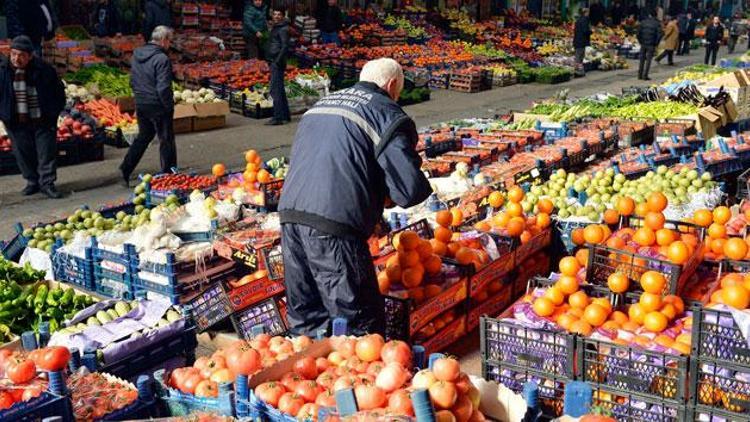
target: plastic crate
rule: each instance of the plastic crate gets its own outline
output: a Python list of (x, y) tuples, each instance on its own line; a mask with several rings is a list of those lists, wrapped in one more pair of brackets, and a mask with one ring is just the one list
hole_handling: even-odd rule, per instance
[(286, 322), (282, 316), (275, 298), (270, 298), (246, 309), (236, 313), (231, 316), (231, 320), (236, 332), (243, 338), (249, 340), (254, 337), (253, 331), (253, 327), (260, 325), (264, 327), (264, 332), (274, 336), (283, 335), (287, 330)]
[(221, 282), (217, 282), (210, 286), (192, 299), (186, 306), (191, 312), (198, 332), (202, 332), (228, 318), (233, 313), (233, 308)]
[(50, 416), (61, 416), (65, 422), (74, 421), (71, 401), (68, 397), (54, 394), (49, 392), (43, 392), (40, 396), (27, 402), (21, 402), (14, 404), (11, 408), (0, 411), (0, 420), (7, 421), (38, 421)]
[(736, 199), (738, 202), (744, 199), (750, 200), (750, 167), (738, 176), (737, 184)]
[(696, 411), (703, 410), (725, 412), (740, 420), (750, 420), (750, 365), (738, 365), (699, 359), (694, 364), (693, 376), (694, 388), (693, 397), (695, 401)]
[(499, 258), (493, 261), (486, 266), (472, 274), (469, 280), (469, 296), (474, 297), (490, 283), (501, 280), (511, 272), (515, 267), (515, 253), (511, 250), (515, 242), (513, 239), (501, 236), (490, 234), (494, 241), (500, 254)]
[(514, 252), (515, 256), (515, 262), (521, 262), (545, 248), (551, 244), (552, 236), (552, 228), (548, 227), (535, 235), (525, 243), (518, 242)]
[(269, 279), (274, 281), (283, 280), (284, 276), (283, 255), (280, 247), (275, 247), (271, 248), (262, 248), (262, 255), (265, 263), (265, 267), (268, 272)]
[(85, 258), (81, 258), (71, 254), (60, 251), (61, 244), (59, 242), (52, 250), (51, 257), (53, 268), (53, 273), (56, 280), (64, 282), (89, 290), (94, 290), (95, 282), (94, 278), (93, 257), (93, 253), (91, 248), (85, 248)]
[(530, 382), (538, 384), (538, 404), (545, 420), (550, 420), (563, 415), (564, 395), (565, 385), (572, 380), (568, 378), (547, 373), (534, 371), (503, 362), (482, 360), (482, 375), (484, 379), (496, 382), (519, 394), (523, 392), (524, 384)]
[(0, 252), (4, 258), (13, 261), (18, 261), (20, 258), (28, 243), (28, 239), (23, 235), (23, 227), (21, 223), (17, 223), (13, 226), (16, 233), (9, 241), (4, 241), (0, 242)]
[(235, 407), (234, 396), (232, 389), (232, 384), (226, 383), (219, 384), (219, 395), (215, 398), (203, 398), (194, 396), (169, 387), (166, 382), (168, 373), (164, 370), (157, 370), (154, 374), (157, 395), (165, 404), (171, 416), (186, 416), (194, 412), (206, 412), (213, 413), (224, 416), (233, 416)]
[(693, 332), (693, 346), (695, 354), (699, 359), (707, 359), (725, 362), (731, 364), (750, 366), (750, 349), (744, 336), (728, 307), (714, 309), (697, 305), (692, 308), (694, 321)]
[(677, 422), (683, 422), (688, 420), (689, 413), (687, 405), (650, 396), (626, 392), (615, 389), (601, 387), (594, 388), (591, 405), (601, 408), (610, 412), (612, 417), (619, 421)]
[(651, 351), (588, 338), (579, 338), (577, 357), (579, 359), (577, 379), (591, 383), (595, 388), (605, 386), (630, 393), (638, 393), (662, 399), (684, 403), (688, 396), (688, 357), (664, 352)]
[(579, 228), (584, 228), (592, 222), (586, 221), (568, 221), (560, 219), (556, 219), (554, 224), (555, 238), (560, 240), (567, 254), (572, 254), (577, 247), (572, 240), (572, 231)]

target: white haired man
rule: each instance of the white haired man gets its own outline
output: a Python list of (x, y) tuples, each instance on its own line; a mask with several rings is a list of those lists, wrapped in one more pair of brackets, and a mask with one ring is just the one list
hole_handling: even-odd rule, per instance
[(400, 65), (392, 59), (384, 58), (368, 62), (362, 69), (359, 82), (352, 87), (332, 94), (320, 100), (301, 119), (291, 152), (290, 171), (286, 178), (279, 205), (289, 322), (292, 333), (314, 335), (319, 329), (330, 329), (331, 320), (340, 317), (347, 319), (351, 334), (385, 333), (384, 299), (380, 293), (367, 242), (382, 216), (386, 204), (393, 202), (402, 207), (409, 207), (424, 201), (432, 191), (428, 181), (420, 169), (421, 161), (415, 147), (418, 138), (414, 122), (396, 102), (404, 85), (404, 75)]
[(139, 133), (129, 149), (120, 166), (122, 177), (122, 184), (127, 187), (132, 174), (153, 138), (158, 135), (160, 142), (160, 150), (161, 172), (168, 172), (178, 164), (173, 126), (174, 100), (172, 88), (173, 75), (171, 62), (167, 54), (171, 45), (174, 30), (165, 26), (157, 26), (153, 31), (150, 42), (135, 50), (131, 62), (131, 85), (135, 99)]

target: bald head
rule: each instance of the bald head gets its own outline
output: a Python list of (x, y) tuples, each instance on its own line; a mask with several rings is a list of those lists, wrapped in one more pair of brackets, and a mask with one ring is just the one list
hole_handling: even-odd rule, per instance
[(404, 86), (404, 77), (403, 70), (399, 63), (390, 58), (381, 58), (367, 62), (361, 70), (360, 77), (360, 82), (370, 82), (375, 84), (387, 92), (394, 101), (397, 101)]

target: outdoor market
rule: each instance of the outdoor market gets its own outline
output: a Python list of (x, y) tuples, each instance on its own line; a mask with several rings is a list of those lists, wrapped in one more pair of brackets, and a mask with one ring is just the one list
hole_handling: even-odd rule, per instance
[(0, 337), (0, 421), (487, 421), (750, 421), (750, 45), (743, 3), (503, 2), (278, 2), (84, 1), (8, 0), (0, 8)]

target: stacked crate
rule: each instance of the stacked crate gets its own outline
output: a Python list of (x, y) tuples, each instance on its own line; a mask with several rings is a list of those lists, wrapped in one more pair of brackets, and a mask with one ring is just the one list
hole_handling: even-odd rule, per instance
[(449, 89), (455, 91), (469, 93), (473, 93), (482, 91), (484, 87), (483, 84), (483, 74), (481, 70), (475, 70), (469, 71), (452, 72), (450, 75)]

